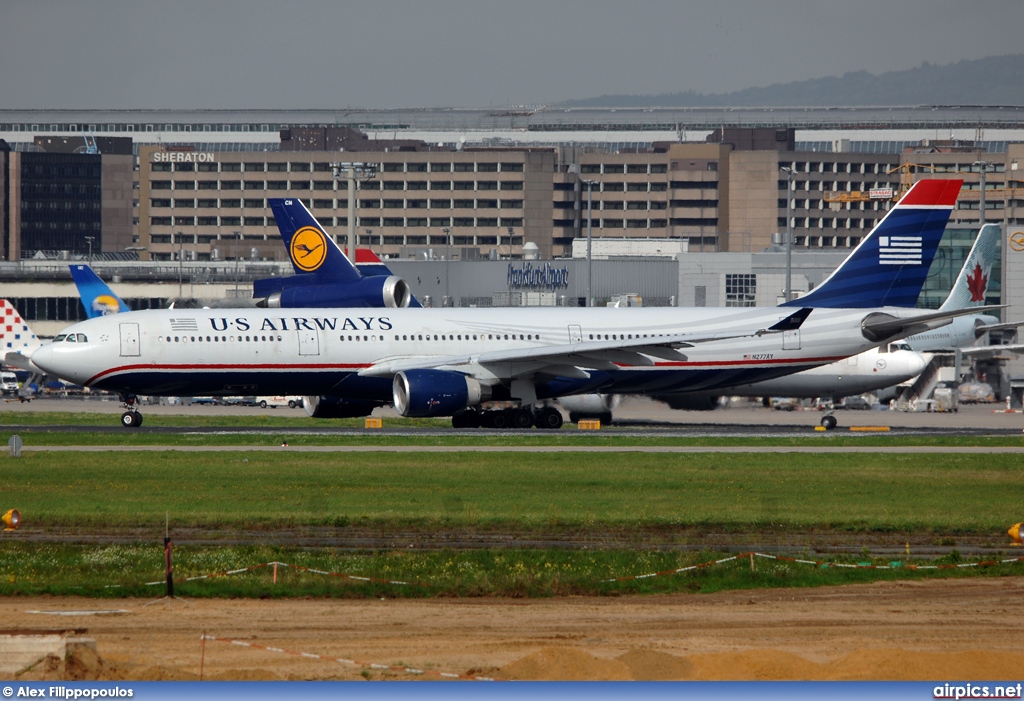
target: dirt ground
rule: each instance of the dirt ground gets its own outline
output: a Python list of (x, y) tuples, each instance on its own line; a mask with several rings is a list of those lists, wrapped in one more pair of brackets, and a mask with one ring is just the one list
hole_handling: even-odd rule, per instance
[[(98, 652), (74, 656), (63, 671), (43, 663), (18, 676), (18, 680), (56, 678), (150, 680), (198, 679), (243, 680), (270, 679), (437, 679), (440, 673), (520, 680), (993, 680), (1019, 677), (1020, 642), (1024, 619), (1024, 576), (860, 585), (802, 590), (745, 591), (706, 595), (526, 600), (193, 600), (161, 601), (15, 597), (0, 600), (0, 620), (6, 630), (86, 629), (85, 636), (96, 639)], [(122, 614), (61, 616), (32, 613), (107, 610), (128, 609)], [(265, 650), (254, 646), (353, 660), (353, 664)], [(423, 677), (370, 665), (412, 667), (427, 671)], [(202, 634), (222, 639), (201, 643)], [(229, 640), (248, 642), (250, 647), (231, 644)]]

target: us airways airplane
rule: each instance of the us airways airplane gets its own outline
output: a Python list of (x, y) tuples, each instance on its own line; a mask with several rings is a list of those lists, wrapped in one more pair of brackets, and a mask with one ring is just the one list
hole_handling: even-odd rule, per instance
[(392, 274), (365, 275), (353, 265), (300, 200), (291, 198), (270, 198), (268, 203), (273, 213), (296, 274), (288, 277), (254, 280), (253, 296), (260, 308), (405, 307), (420, 305), (413, 300), (408, 282)]
[[(725, 392), (654, 395), (657, 399), (676, 409), (702, 410), (716, 408), (722, 395), (749, 397), (775, 396), (831, 399), (874, 391), (906, 381), (924, 370), (928, 360), (920, 353), (952, 352), (956, 349), (965, 356), (979, 356), (992, 353), (1024, 352), (1024, 345), (970, 346), (988, 330), (1015, 327), (1017, 323), (1000, 324), (998, 319), (991, 315), (970, 311), (944, 327), (913, 336), (898, 343), (890, 343), (840, 361), (783, 377), (729, 388)], [(997, 255), (1000, 232), (999, 225), (989, 224), (982, 227), (947, 298), (939, 310), (966, 310), (984, 305), (988, 282)], [(830, 410), (821, 419), (822, 425), (832, 429), (838, 424)], [(567, 408), (572, 409), (572, 400)]]
[[(33, 354), (33, 363), (56, 375), (94, 388), (118, 391), (128, 405), (121, 423), (129, 428), (142, 422), (134, 402), (135, 394), (166, 395), (309, 394), (319, 416), (363, 416), (377, 406), (392, 402), (403, 416), (454, 416), (455, 425), (471, 425), (482, 401), (509, 400), (522, 407), (507, 417), (517, 426), (555, 427), (562, 420), (555, 410), (534, 413), (533, 404), (544, 398), (598, 391), (626, 394), (714, 389), (772, 378), (848, 357), (886, 341), (944, 325), (963, 311), (932, 312), (881, 306), (852, 309), (677, 308), (425, 309), (396, 309), (192, 310), (150, 310), (97, 318), (76, 324)], [(908, 236), (919, 237), (920, 259), (932, 260), (961, 181), (920, 181), (889, 214)], [(871, 275), (883, 300), (906, 288), (901, 272), (920, 263), (878, 264), (879, 247), (861, 244), (832, 278), (854, 288), (864, 274)]]

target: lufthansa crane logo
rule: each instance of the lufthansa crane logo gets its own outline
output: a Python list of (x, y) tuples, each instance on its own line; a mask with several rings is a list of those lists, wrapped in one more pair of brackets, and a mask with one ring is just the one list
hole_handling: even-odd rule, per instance
[(307, 226), (300, 229), (295, 233), (291, 240), (290, 253), (294, 265), (304, 272), (312, 272), (316, 270), (324, 263), (327, 253), (327, 243), (325, 235), (316, 228)]
[(1009, 246), (1015, 251), (1019, 252), (1024, 251), (1024, 231), (1015, 231), (1009, 238)]

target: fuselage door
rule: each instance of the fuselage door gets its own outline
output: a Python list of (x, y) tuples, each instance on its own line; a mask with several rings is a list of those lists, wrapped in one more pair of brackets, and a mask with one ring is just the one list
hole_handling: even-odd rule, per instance
[(138, 323), (119, 323), (120, 335), (120, 355), (123, 357), (136, 357), (140, 355), (140, 336)]
[(800, 332), (799, 329), (783, 331), (783, 350), (801, 350)]
[(568, 325), (569, 343), (571, 344), (580, 343), (582, 340), (582, 333), (580, 325)]
[(299, 336), (299, 356), (312, 356), (319, 355), (319, 340), (317, 330), (300, 329), (298, 332)]

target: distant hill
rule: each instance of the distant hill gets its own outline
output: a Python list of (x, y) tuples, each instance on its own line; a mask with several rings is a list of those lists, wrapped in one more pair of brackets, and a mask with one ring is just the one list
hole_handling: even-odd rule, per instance
[(945, 105), (1024, 105), (1024, 74), (1019, 67), (1024, 64), (1024, 53), (973, 60), (966, 60), (941, 66), (927, 63), (915, 68), (873, 75), (865, 71), (847, 73), (839, 77), (827, 77), (746, 89), (730, 93), (706, 94), (691, 91), (653, 95), (608, 95), (564, 103), (573, 106), (614, 107), (647, 106), (686, 107), (814, 106)]

